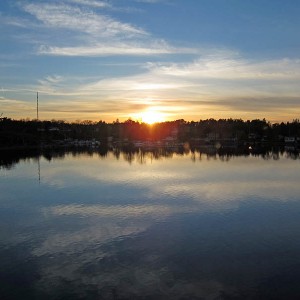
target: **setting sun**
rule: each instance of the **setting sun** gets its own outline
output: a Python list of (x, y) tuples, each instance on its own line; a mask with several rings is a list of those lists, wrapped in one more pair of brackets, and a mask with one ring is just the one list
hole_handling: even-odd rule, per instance
[(144, 122), (150, 124), (155, 124), (153, 123), (161, 122), (165, 121), (164, 115), (160, 112), (158, 111), (150, 110), (141, 113), (140, 117), (143, 123)]

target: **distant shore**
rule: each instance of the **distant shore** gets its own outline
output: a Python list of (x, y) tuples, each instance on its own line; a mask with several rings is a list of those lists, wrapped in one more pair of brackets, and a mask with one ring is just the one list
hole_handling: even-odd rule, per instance
[(71, 146), (82, 147), (86, 146), (91, 147), (97, 147), (100, 145), (106, 145), (116, 147), (122, 146), (141, 147), (177, 147), (186, 143), (196, 146), (207, 146), (226, 147), (231, 146), (238, 147), (242, 146), (273, 145), (289, 146), (299, 148), (300, 144), (300, 123), (298, 119), (289, 122), (272, 124), (264, 119), (260, 120), (222, 119), (217, 120), (211, 119), (187, 122), (183, 119), (172, 121), (157, 123), (151, 125), (130, 120), (130, 119), (122, 123), (118, 121), (112, 123), (86, 121), (71, 123), (54, 120), (49, 121), (29, 120), (14, 120), (7, 118), (0, 118), (0, 149), (19, 149), (31, 147), (66, 147)]

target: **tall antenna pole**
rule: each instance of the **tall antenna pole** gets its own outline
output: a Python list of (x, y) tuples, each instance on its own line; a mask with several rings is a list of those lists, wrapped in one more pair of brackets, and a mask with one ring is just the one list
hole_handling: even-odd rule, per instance
[(39, 105), (38, 100), (38, 91), (37, 93), (37, 120), (39, 120), (39, 110), (38, 103)]

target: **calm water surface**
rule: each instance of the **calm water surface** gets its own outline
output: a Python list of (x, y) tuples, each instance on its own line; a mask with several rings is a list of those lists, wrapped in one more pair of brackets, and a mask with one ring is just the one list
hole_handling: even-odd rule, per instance
[(222, 156), (186, 151), (182, 153), (136, 152), (109, 151), (105, 152), (68, 152), (55, 155), (29, 156), (7, 162), (2, 155), (0, 176), (0, 299), (300, 299), (300, 156), (281, 153), (260, 155)]

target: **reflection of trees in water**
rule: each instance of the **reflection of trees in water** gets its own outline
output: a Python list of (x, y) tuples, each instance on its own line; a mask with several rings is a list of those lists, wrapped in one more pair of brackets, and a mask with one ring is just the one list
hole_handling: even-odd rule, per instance
[(134, 162), (142, 164), (156, 160), (167, 159), (171, 159), (175, 156), (188, 156), (193, 162), (200, 161), (204, 159), (209, 160), (218, 160), (226, 162), (235, 157), (247, 157), (249, 156), (260, 157), (265, 160), (278, 160), (283, 156), (289, 159), (295, 160), (300, 159), (299, 151), (293, 150), (286, 150), (283, 148), (257, 148), (253, 149), (243, 148), (217, 148), (212, 146), (196, 147), (189, 147), (185, 146), (175, 147), (161, 147), (145, 148), (123, 147), (118, 147), (111, 149), (106, 147), (92, 148), (56, 148), (34, 149), (28, 149), (2, 150), (0, 153), (0, 168), (8, 169), (12, 168), (21, 161), (25, 161), (31, 159), (37, 159), (41, 156), (48, 161), (57, 160), (61, 160), (70, 155), (75, 158), (98, 155), (99, 158), (105, 158), (110, 152), (118, 161), (121, 157), (130, 164)]
[(162, 148), (143, 149), (137, 148), (125, 148), (120, 151), (123, 155), (124, 160), (129, 162), (130, 163), (134, 162), (134, 161), (139, 163), (141, 164), (145, 164), (146, 162), (150, 162), (154, 160), (160, 160), (164, 158), (169, 158), (169, 159), (174, 157), (174, 155), (190, 155), (190, 149), (189, 151), (183, 150), (185, 149), (181, 147), (179, 148), (167, 148), (162, 147)]
[(10, 169), (12, 168), (21, 161), (23, 161), (27, 160), (31, 158), (36, 158), (39, 156), (39, 151), (36, 149), (29, 149), (15, 150), (9, 149), (11, 150), (4, 150), (0, 151), (0, 168)]
[(13, 168), (13, 166), (21, 161), (25, 161), (31, 159), (37, 159), (41, 157), (48, 161), (57, 160), (63, 160), (67, 155), (71, 155), (74, 157), (80, 158), (82, 156), (91, 156), (97, 154), (102, 157), (106, 157), (108, 152), (106, 147), (95, 150), (87, 148), (75, 148), (71, 149), (59, 148), (32, 149), (23, 149), (5, 150), (1, 151), (0, 160), (0, 168), (4, 168), (9, 169)]
[(290, 159), (296, 160), (300, 158), (300, 153), (298, 152), (292, 151), (294, 152), (286, 152), (286, 157)]

